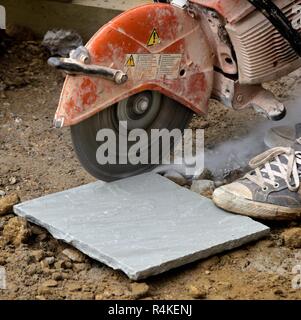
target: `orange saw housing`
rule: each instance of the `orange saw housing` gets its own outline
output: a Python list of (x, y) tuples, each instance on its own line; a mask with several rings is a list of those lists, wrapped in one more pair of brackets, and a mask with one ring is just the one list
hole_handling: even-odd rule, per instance
[(127, 74), (128, 80), (124, 83), (119, 85), (111, 81), (94, 76), (71, 75), (66, 78), (59, 105), (55, 118), (63, 126), (75, 125), (84, 120), (128, 97), (146, 90), (155, 90), (179, 102), (197, 113), (206, 113), (208, 101), (211, 95), (213, 84), (213, 56), (209, 43), (200, 23), (197, 19), (193, 19), (187, 12), (176, 7), (166, 4), (151, 4), (135, 8), (120, 15), (99, 30), (86, 46), (91, 58), (91, 64), (122, 70)]

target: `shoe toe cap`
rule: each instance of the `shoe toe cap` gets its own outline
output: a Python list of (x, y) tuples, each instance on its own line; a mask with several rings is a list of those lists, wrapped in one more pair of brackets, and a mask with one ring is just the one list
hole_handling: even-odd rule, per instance
[(217, 198), (223, 196), (221, 197), (226, 198), (233, 199), (238, 197), (241, 198), (252, 200), (253, 196), (252, 195), (252, 191), (245, 185), (239, 182), (233, 182), (233, 183), (221, 187), (216, 189), (213, 195), (213, 198)]

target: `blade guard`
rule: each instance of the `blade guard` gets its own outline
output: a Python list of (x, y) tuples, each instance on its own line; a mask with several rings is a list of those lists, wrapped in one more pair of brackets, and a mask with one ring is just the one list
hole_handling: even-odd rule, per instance
[(82, 121), (128, 97), (146, 90), (153, 90), (158, 91), (177, 101), (198, 113), (206, 113), (208, 101), (211, 95), (213, 83), (213, 58), (206, 38), (199, 22), (180, 9), (167, 4), (151, 4), (132, 9), (120, 15), (99, 30), (86, 46), (91, 56), (91, 64), (122, 70), (127, 73), (128, 79), (126, 83), (118, 85), (111, 81), (94, 76), (67, 76), (61, 96), (58, 109), (55, 116), (55, 126), (60, 127), (74, 125)]

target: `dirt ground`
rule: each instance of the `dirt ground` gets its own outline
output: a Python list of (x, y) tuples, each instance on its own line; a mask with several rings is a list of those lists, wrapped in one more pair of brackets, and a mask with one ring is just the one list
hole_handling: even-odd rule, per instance
[[(184, 267), (150, 279), (140, 284), (134, 283), (121, 273), (81, 255), (71, 249), (68, 255), (65, 250), (68, 246), (54, 239), (45, 231), (16, 218), (11, 214), (0, 217), (0, 266), (5, 267), (7, 275), (7, 290), (0, 290), (0, 299), (148, 299), (301, 299), (301, 289), (293, 289), (292, 285), (297, 276), (293, 274), (293, 268), (301, 263), (301, 250), (289, 247), (291, 234), (301, 223), (268, 223), (272, 228), (271, 235), (261, 241), (247, 245), (240, 249), (225, 253)], [(58, 130), (52, 128), (52, 122), (63, 83), (63, 76), (49, 68), (46, 63), (47, 55), (35, 41), (13, 43), (6, 54), (0, 58), (0, 192), (2, 196), (17, 193), (23, 201), (84, 184), (94, 180), (81, 167), (74, 154), (68, 129)], [(250, 110), (238, 113), (221, 107), (218, 103), (212, 102), (210, 112), (207, 118), (197, 117), (193, 119), (192, 127), (206, 128), (206, 145), (214, 145), (237, 135), (244, 134), (261, 119)], [(294, 75), (268, 85), (277, 95), (283, 97), (289, 94), (299, 80), (298, 76)]]

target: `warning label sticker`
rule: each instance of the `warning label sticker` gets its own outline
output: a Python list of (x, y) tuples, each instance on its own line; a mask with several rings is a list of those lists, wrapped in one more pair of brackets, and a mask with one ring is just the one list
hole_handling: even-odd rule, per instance
[(153, 29), (153, 30), (148, 41), (147, 45), (149, 46), (153, 46), (161, 43), (161, 41), (158, 33), (156, 29)]
[(129, 55), (131, 56), (127, 59), (126, 66), (131, 67), (135, 67), (135, 61), (133, 55)]
[(169, 80), (177, 79), (179, 76), (180, 66), (182, 58), (182, 54), (127, 54), (125, 65), (129, 67), (127, 72), (129, 76), (138, 80), (143, 79), (150, 80), (171, 79)]

